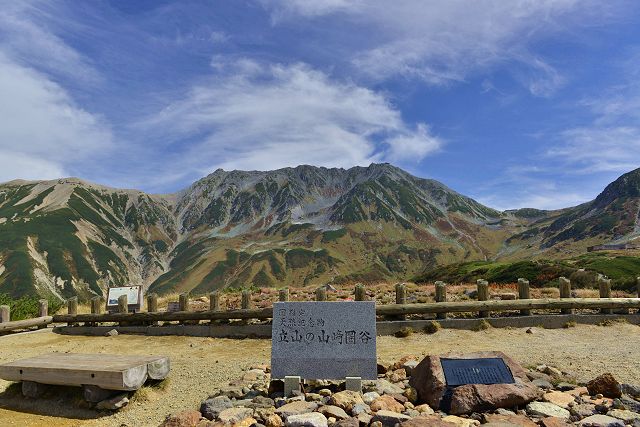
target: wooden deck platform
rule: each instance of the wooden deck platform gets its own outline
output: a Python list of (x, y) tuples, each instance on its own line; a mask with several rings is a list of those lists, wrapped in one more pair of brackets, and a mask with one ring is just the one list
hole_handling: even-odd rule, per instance
[(170, 371), (170, 365), (169, 358), (165, 356), (141, 356), (97, 354), (51, 353), (31, 358), (23, 359), (0, 365), (0, 378), (10, 381), (27, 381), (43, 384), (73, 386), (94, 386), (107, 390), (123, 390), (130, 391), (139, 389), (145, 382), (149, 378), (157, 380), (164, 379)]

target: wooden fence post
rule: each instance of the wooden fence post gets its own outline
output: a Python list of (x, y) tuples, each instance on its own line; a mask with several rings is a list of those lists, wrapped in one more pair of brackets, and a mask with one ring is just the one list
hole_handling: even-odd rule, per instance
[(5, 323), (10, 321), (10, 306), (6, 305), (1, 305), (0, 308), (0, 323)]
[[(442, 281), (435, 281), (435, 302), (447, 302), (446, 288), (446, 284)], [(447, 319), (447, 313), (437, 313), (437, 319)]]
[[(147, 295), (147, 312), (158, 312), (158, 295), (154, 293), (152, 293)], [(151, 321), (147, 324), (151, 326), (156, 326), (160, 323), (156, 321)]]
[[(518, 289), (519, 299), (530, 299), (530, 282), (526, 279), (522, 278), (518, 278)], [(519, 314), (527, 316), (531, 314), (531, 310), (521, 310)]]
[(189, 294), (187, 293), (181, 293), (179, 296), (179, 311), (189, 311)]
[[(598, 279), (599, 285), (599, 290), (600, 298), (611, 298), (611, 280), (609, 279), (604, 278), (600, 278)], [(601, 309), (601, 313), (604, 314), (612, 314), (612, 309)]]
[[(571, 298), (571, 281), (564, 277), (559, 277), (559, 284), (560, 298)], [(571, 309), (561, 309), (561, 314), (573, 314), (574, 311)]]
[(147, 295), (147, 312), (158, 312), (158, 298), (157, 294), (153, 293)]
[(246, 289), (242, 291), (242, 293), (241, 308), (245, 310), (251, 309), (251, 298), (252, 294), (250, 289)]
[(289, 301), (289, 289), (287, 288), (283, 288), (279, 290), (279, 301), (281, 302), (285, 302)]
[[(77, 297), (72, 297), (67, 300), (67, 310), (69, 315), (77, 315), (78, 299)], [(76, 323), (68, 323), (68, 326), (75, 326), (78, 324)]]
[[(403, 283), (398, 283), (395, 285), (396, 303), (397, 304), (403, 305), (407, 303), (406, 294), (406, 285)], [(400, 315), (396, 317), (394, 317), (394, 320), (406, 320), (406, 316), (404, 315)]]
[(355, 300), (358, 301), (364, 301), (367, 299), (366, 296), (366, 289), (364, 285), (362, 284), (356, 284), (355, 289)]
[[(487, 301), (489, 298), (489, 290), (488, 281), (481, 279), (477, 279), (477, 297), (478, 301)], [(488, 316), (489, 318), (490, 312), (486, 311), (479, 311), (479, 317), (483, 318)]]
[[(44, 317), (48, 316), (48, 300), (44, 299), (40, 299), (39, 302), (39, 306), (38, 317)], [(42, 329), (48, 327), (45, 325), (40, 325), (39, 324), (38, 329)]]
[(102, 297), (98, 296), (96, 296), (91, 299), (91, 313), (94, 314), (102, 314)]
[(209, 310), (212, 311), (219, 311), (220, 309), (220, 295), (218, 291), (214, 291), (209, 294)]
[(316, 301), (327, 301), (327, 299), (326, 288), (322, 287), (318, 287), (315, 292), (315, 297)]

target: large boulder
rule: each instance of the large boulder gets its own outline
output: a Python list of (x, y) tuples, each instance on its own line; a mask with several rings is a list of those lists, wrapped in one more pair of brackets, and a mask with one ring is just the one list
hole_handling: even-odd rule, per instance
[[(426, 356), (414, 369), (409, 383), (418, 392), (418, 401), (426, 403), (435, 409), (446, 409), (449, 413), (457, 415), (500, 408), (507, 408), (525, 404), (540, 397), (542, 393), (540, 389), (531, 383), (525, 370), (511, 358), (501, 352), (478, 352), (465, 354), (453, 353), (441, 356)], [(450, 406), (443, 398), (447, 392), (447, 385), (443, 369), (440, 360), (442, 358), (455, 359), (502, 358), (514, 377), (515, 383), (511, 384), (496, 384), (490, 385), (470, 384), (452, 388), (451, 393)]]
[(606, 397), (613, 398), (617, 398), (621, 397), (622, 393), (621, 386), (620, 384), (611, 373), (606, 373), (599, 376), (587, 383), (587, 388), (590, 395), (594, 395), (601, 394)]

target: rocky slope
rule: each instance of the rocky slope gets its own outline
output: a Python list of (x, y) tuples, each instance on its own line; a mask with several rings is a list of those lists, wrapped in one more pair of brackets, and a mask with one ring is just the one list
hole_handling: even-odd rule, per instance
[(588, 245), (614, 241), (625, 241), (639, 236), (640, 169), (624, 176), (610, 186), (593, 202), (573, 208), (551, 212), (528, 209), (498, 212), (456, 192), (436, 181), (417, 178), (387, 163), (344, 170), (304, 166), (267, 172), (216, 171), (175, 195), (148, 195), (138, 191), (107, 188), (72, 178), (38, 182), (14, 181), (0, 185), (0, 292), (14, 295), (35, 294), (64, 298), (76, 294), (83, 298), (102, 293), (107, 286), (129, 283), (142, 284), (157, 292), (191, 291), (198, 293), (228, 287), (324, 284), (328, 280), (349, 281), (401, 280), (438, 265), (455, 262), (501, 258), (540, 257), (584, 251)]

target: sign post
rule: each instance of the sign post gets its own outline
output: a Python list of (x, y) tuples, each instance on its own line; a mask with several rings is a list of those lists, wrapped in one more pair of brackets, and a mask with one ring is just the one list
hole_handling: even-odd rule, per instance
[(127, 296), (128, 306), (128, 312), (140, 312), (143, 307), (143, 293), (142, 286), (136, 285), (137, 286), (117, 287), (108, 288), (108, 292), (106, 304), (106, 311), (110, 313), (117, 312), (118, 310), (118, 300), (120, 296), (125, 295)]

